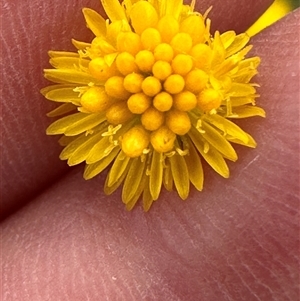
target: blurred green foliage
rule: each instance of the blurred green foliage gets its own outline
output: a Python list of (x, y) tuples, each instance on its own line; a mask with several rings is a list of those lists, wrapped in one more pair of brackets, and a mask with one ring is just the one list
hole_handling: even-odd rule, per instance
[(300, 6), (300, 1), (298, 0), (286, 0), (286, 2), (288, 2), (292, 7), (294, 9)]

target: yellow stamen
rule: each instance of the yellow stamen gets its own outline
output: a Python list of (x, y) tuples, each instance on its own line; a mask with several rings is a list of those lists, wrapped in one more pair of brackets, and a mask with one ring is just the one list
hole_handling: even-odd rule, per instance
[(182, 21), (180, 25), (180, 32), (183, 32), (188, 34), (192, 39), (194, 44), (196, 43), (203, 42), (204, 39), (205, 27), (204, 21), (202, 17), (198, 15), (191, 15)]
[(143, 113), (150, 107), (151, 103), (151, 97), (148, 96), (143, 93), (136, 93), (129, 97), (127, 104), (130, 111), (135, 114), (141, 114)]
[(124, 78), (123, 85), (126, 90), (131, 93), (138, 93), (142, 91), (142, 88), (141, 88), (144, 77), (140, 74), (136, 73), (132, 73), (130, 74), (129, 74)]
[(115, 98), (124, 100), (128, 98), (130, 95), (130, 93), (124, 88), (123, 84), (124, 78), (120, 76), (112, 76), (106, 81), (104, 86), (105, 88), (106, 93), (110, 96)]
[(142, 155), (143, 154), (143, 150), (147, 148), (150, 140), (149, 133), (141, 126), (135, 126), (123, 135), (121, 142), (121, 146), (123, 151), (127, 156), (132, 157), (138, 157)]
[(212, 56), (212, 52), (211, 48), (208, 45), (202, 43), (195, 45), (191, 50), (190, 54), (194, 59), (195, 63), (195, 67), (205, 70), (205, 71), (210, 69), (210, 67)]
[(172, 70), (171, 66), (168, 62), (160, 60), (153, 65), (152, 72), (154, 76), (160, 80), (164, 80), (172, 74)]
[(197, 99), (194, 93), (193, 93), (189, 91), (184, 91), (180, 93), (173, 96), (174, 103), (174, 108), (175, 108), (181, 111), (189, 111), (195, 108), (197, 104)]
[(174, 51), (172, 47), (168, 44), (166, 43), (162, 43), (155, 47), (154, 52), (154, 56), (157, 61), (159, 60), (168, 61), (166, 62), (171, 62), (174, 56)]
[(161, 41), (161, 36), (159, 32), (156, 28), (146, 28), (141, 35), (141, 42), (144, 48), (144, 49), (153, 51), (157, 45), (161, 44), (162, 40)]
[(205, 88), (208, 82), (209, 77), (208, 76), (203, 70), (198, 69), (194, 69), (186, 75), (185, 80), (185, 85), (186, 89), (196, 94), (197, 94)]
[(163, 112), (170, 110), (173, 104), (173, 99), (171, 95), (169, 93), (165, 92), (160, 92), (162, 93), (157, 94), (154, 99), (153, 102), (154, 107), (160, 111)]
[(108, 79), (105, 84), (105, 90), (108, 95), (115, 98), (125, 100), (126, 98), (127, 100), (130, 95), (130, 93), (124, 88), (123, 84), (124, 78), (120, 76), (113, 76)]
[(145, 78), (142, 84), (142, 89), (145, 94), (152, 97), (153, 96), (154, 96), (160, 92), (162, 88), (160, 81), (156, 78), (152, 76), (147, 76), (149, 77)]
[(111, 98), (107, 95), (103, 87), (94, 87), (96, 86), (89, 88), (82, 96), (80, 101), (83, 108), (90, 112), (102, 112), (106, 110), (113, 102)]
[(173, 59), (172, 64), (173, 72), (184, 76), (185, 75), (192, 70), (193, 66), (193, 60), (191, 57), (191, 56), (184, 54), (179, 54)]
[(163, 126), (151, 133), (150, 140), (151, 143), (153, 147), (157, 152), (162, 153), (168, 152), (172, 150), (174, 148), (174, 144), (176, 137), (176, 136), (168, 127), (164, 126)]
[(190, 35), (186, 33), (177, 33), (172, 39), (170, 44), (177, 53), (188, 53), (191, 49), (193, 45), (193, 41)]
[(177, 20), (171, 15), (166, 15), (160, 19), (157, 25), (157, 29), (158, 29), (162, 37), (163, 42), (170, 42), (175, 35), (179, 32), (179, 24)]
[(129, 74), (133, 72), (138, 72), (138, 68), (135, 62), (135, 57), (131, 54), (127, 52), (123, 52), (119, 54), (116, 59), (116, 64), (117, 68), (121, 74), (125, 75)]
[(113, 104), (106, 112), (106, 118), (109, 123), (115, 125), (121, 124), (126, 122), (132, 119), (134, 115), (133, 114), (128, 108), (126, 102), (121, 102), (123, 101)]
[(151, 27), (155, 27), (158, 21), (158, 15), (156, 10), (155, 9), (149, 2), (145, 1), (139, 1), (133, 5), (130, 11), (130, 17), (132, 25), (136, 33), (140, 34), (147, 28)]
[(142, 47), (141, 41), (139, 35), (133, 32), (120, 32), (117, 38), (117, 48), (119, 52), (128, 52), (134, 55), (140, 51)]
[(210, 111), (214, 109), (216, 109), (220, 107), (222, 101), (222, 97), (220, 93), (219, 92), (215, 90), (210, 88), (211, 89), (206, 89), (201, 92), (198, 97), (198, 106), (201, 110), (205, 112)]
[(156, 130), (160, 127), (161, 127), (164, 122), (164, 114), (153, 107), (150, 107), (142, 114), (141, 119), (142, 124), (147, 130), (152, 131)]
[(151, 51), (147, 50), (143, 50), (139, 52), (138, 52), (136, 56), (135, 61), (137, 65), (141, 71), (147, 73), (151, 72), (153, 64), (155, 63), (155, 59), (153, 54)]
[(187, 113), (182, 111), (176, 110), (172, 110), (167, 113), (166, 118), (166, 124), (172, 132), (179, 135), (183, 135), (187, 133), (190, 130), (191, 126), (191, 122), (189, 117)]
[(116, 69), (114, 65), (110, 66), (108, 66), (104, 59), (105, 58), (99, 57), (96, 58), (90, 61), (89, 66), (89, 71), (92, 76), (102, 81), (106, 80), (110, 77), (114, 75), (116, 73)]
[(181, 92), (184, 88), (185, 84), (185, 82), (182, 76), (177, 74), (173, 74), (169, 76), (164, 83), (164, 87), (166, 91), (172, 94), (176, 94)]

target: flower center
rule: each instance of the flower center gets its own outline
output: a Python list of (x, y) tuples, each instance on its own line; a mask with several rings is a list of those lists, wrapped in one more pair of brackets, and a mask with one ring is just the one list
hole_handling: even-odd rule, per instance
[[(117, 55), (115, 60), (111, 63), (105, 60), (105, 56), (93, 58), (89, 64), (89, 72), (96, 78), (104, 82), (104, 91), (95, 89), (90, 93), (85, 93), (81, 104), (91, 111), (105, 108), (106, 116), (108, 122), (115, 125), (125, 123), (138, 115), (139, 121), (138, 128), (128, 132), (122, 142), (122, 149), (129, 156), (133, 157), (140, 156), (149, 142), (157, 152), (167, 152), (173, 150), (176, 135), (185, 135), (191, 127), (190, 111), (196, 109), (207, 112), (217, 109), (221, 104), (222, 98), (220, 93), (208, 85), (209, 77), (207, 67), (213, 51), (204, 41), (205, 25), (202, 17), (197, 15), (189, 16), (180, 23), (173, 16), (167, 15), (158, 20), (157, 12), (149, 6), (148, 2), (140, 1), (137, 6), (147, 6), (144, 21), (134, 8), (131, 14), (132, 25), (136, 32), (126, 31), (117, 33), (116, 44)], [(108, 106), (107, 95), (112, 99)], [(95, 106), (90, 104), (96, 102)]]

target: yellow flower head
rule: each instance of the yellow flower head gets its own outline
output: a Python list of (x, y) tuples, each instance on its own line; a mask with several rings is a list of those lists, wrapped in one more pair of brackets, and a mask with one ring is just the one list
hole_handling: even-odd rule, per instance
[(203, 186), (203, 172), (201, 162), (203, 158), (217, 173), (226, 178), (230, 175), (225, 159), (233, 161), (237, 160), (237, 155), (231, 144), (235, 143), (251, 147), (256, 145), (254, 139), (234, 123), (230, 119), (265, 115), (264, 110), (255, 106), (256, 93), (255, 84), (250, 83), (260, 62), (258, 57), (245, 58), (252, 46), (246, 46), (249, 40), (247, 34), (236, 35), (234, 31), (210, 34), (210, 21), (206, 16), (194, 11), (195, 1), (185, 6), (182, 0), (125, 0), (120, 4), (118, 0), (101, 0), (110, 20), (106, 20), (96, 12), (88, 8), (82, 9), (88, 27), (96, 35), (91, 44), (72, 40), (78, 52), (49, 51), (50, 62), (55, 69), (45, 69), (45, 77), (56, 84), (43, 89), (42, 93), (48, 100), (64, 103), (48, 115), (53, 116), (67, 115), (52, 123), (47, 130), (48, 135), (63, 134), (59, 142), (65, 147), (59, 158), (67, 160), (69, 165), (75, 165), (85, 161), (84, 179), (89, 179), (97, 175), (111, 164), (104, 189), (107, 194), (113, 193), (123, 182), (122, 199), (129, 211), (142, 195), (144, 209), (148, 210), (153, 202), (159, 198), (162, 185), (168, 190), (175, 188), (182, 199), (188, 198), (190, 183), (201, 192)]

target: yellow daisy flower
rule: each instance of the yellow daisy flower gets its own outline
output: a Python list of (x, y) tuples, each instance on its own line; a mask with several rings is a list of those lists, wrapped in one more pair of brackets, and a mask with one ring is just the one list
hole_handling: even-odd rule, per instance
[(163, 185), (168, 190), (175, 188), (182, 199), (188, 198), (191, 183), (197, 190), (202, 191), (204, 175), (201, 162), (203, 158), (218, 174), (226, 178), (230, 176), (226, 160), (237, 161), (237, 155), (231, 143), (252, 147), (256, 146), (254, 139), (230, 120), (255, 116), (265, 116), (264, 109), (255, 106), (257, 84), (250, 83), (260, 62), (258, 57), (245, 58), (252, 46), (246, 46), (250, 37), (245, 33), (237, 35), (234, 31), (210, 34), (210, 18), (194, 11), (195, 1), (185, 6), (182, 0), (125, 0), (121, 3), (117, 0), (101, 0), (109, 21), (93, 10), (84, 7), (83, 12), (88, 27), (96, 35), (91, 43), (72, 40), (77, 52), (49, 51), (50, 63), (55, 69), (45, 69), (45, 78), (57, 84), (41, 89), (47, 99), (63, 104), (47, 115), (52, 116), (64, 116), (50, 125), (47, 130), (48, 135), (62, 135), (60, 142), (64, 148), (59, 158), (67, 161), (70, 166), (85, 162), (84, 179), (91, 179), (110, 166), (104, 189), (105, 193), (112, 194), (123, 182), (122, 199), (130, 211), (141, 196), (146, 212), (159, 196)]

